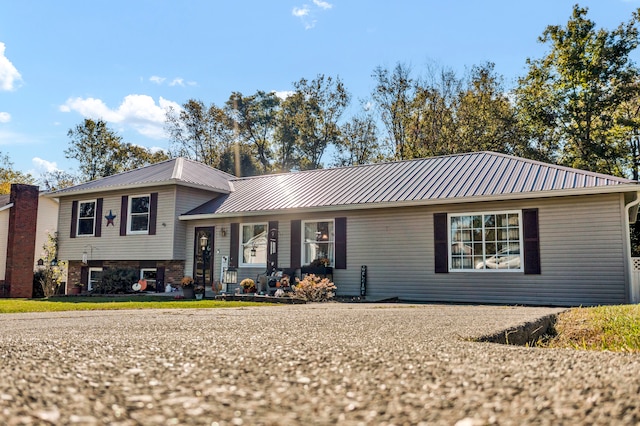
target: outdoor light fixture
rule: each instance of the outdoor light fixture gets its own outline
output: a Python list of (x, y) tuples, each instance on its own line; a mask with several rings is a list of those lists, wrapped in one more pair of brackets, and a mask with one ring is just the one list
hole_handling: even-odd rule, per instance
[(228, 268), (225, 272), (224, 280), (226, 284), (236, 284), (237, 282), (237, 270), (234, 268)]
[(225, 227), (221, 227), (220, 229), (221, 235), (222, 237), (226, 237), (227, 232)]
[(82, 256), (82, 262), (83, 264), (87, 264), (87, 252), (85, 251), (83, 251)]
[(200, 245), (203, 251), (207, 246), (208, 242), (208, 238), (205, 233), (200, 238)]

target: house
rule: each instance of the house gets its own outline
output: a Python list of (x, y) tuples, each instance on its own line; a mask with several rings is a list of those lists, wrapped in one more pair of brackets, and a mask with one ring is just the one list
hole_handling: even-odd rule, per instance
[(640, 185), (635, 181), (489, 152), (473, 153), (351, 167), (238, 178), (182, 157), (51, 193), (60, 200), (59, 256), (69, 261), (69, 282), (81, 282), (88, 290), (103, 268), (119, 265), (131, 266), (155, 280), (157, 292), (187, 274), (207, 283), (225, 278), (224, 268), (237, 270), (237, 281), (277, 268), (297, 270), (320, 258), (328, 264), (340, 295), (362, 295), (371, 299), (396, 298), (419, 301), (562, 305), (616, 304), (640, 301), (640, 290), (633, 278), (628, 229), (637, 216)]
[(58, 220), (58, 202), (51, 198), (45, 197), (43, 192), (39, 192), (37, 186), (22, 184), (12, 184), (10, 194), (0, 195), (0, 297), (32, 297), (33, 285), (33, 273), (38, 265), (38, 261), (42, 256), (43, 247), (47, 240), (49, 234), (55, 234)]

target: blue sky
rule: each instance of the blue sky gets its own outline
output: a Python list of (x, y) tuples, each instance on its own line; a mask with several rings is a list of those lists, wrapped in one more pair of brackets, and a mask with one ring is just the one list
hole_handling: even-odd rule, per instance
[[(466, 68), (488, 61), (496, 62), (496, 71), (504, 76), (506, 88), (512, 87), (516, 78), (526, 73), (525, 58), (540, 58), (547, 48), (536, 41), (548, 24), (566, 24), (576, 0), (456, 0), (405, 0), (389, 1), (339, 0), (216, 1), (198, 0), (94, 0), (90, 1), (0, 0), (0, 151), (9, 155), (18, 170), (36, 175), (53, 168), (74, 172), (77, 164), (63, 155), (69, 143), (68, 130), (81, 123), (85, 117), (102, 118), (128, 142), (155, 148), (168, 148), (169, 142), (163, 132), (165, 107), (181, 105), (191, 97), (222, 106), (233, 90), (249, 95), (258, 90), (287, 92), (299, 78), (313, 79), (318, 74), (341, 77), (352, 96), (352, 113), (358, 108), (358, 100), (367, 98), (375, 84), (370, 74), (376, 66), (393, 66), (398, 62), (409, 64), (418, 75), (430, 64), (451, 68), (463, 75)], [(592, 0), (579, 3), (589, 8), (589, 17), (602, 27), (612, 29), (629, 20), (633, 11), (640, 7), (640, 0)], [(632, 56), (639, 63), (639, 51)]]

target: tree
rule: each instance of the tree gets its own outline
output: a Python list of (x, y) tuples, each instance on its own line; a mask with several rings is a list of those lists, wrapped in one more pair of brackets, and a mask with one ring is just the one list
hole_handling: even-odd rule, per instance
[(57, 257), (58, 243), (57, 233), (52, 234), (50, 232), (47, 236), (47, 240), (43, 246), (43, 251), (40, 258), (43, 262), (43, 266), (35, 274), (34, 280), (39, 283), (42, 288), (45, 297), (49, 297), (57, 294), (59, 287), (66, 278), (67, 274), (67, 263), (63, 261), (58, 261)]
[(0, 153), (0, 194), (10, 194), (11, 183), (31, 184), (35, 184), (35, 179), (30, 174), (21, 172), (14, 169), (14, 165), (7, 154)]
[(277, 115), (277, 125), (275, 133), (274, 151), (275, 163), (273, 167), (276, 171), (283, 172), (287, 172), (294, 169), (300, 169), (300, 153), (297, 148), (299, 139), (299, 130), (296, 124), (296, 114), (299, 108), (303, 103), (303, 95), (296, 92), (287, 97), (281, 104), (281, 107)]
[(398, 63), (393, 71), (378, 66), (374, 71), (372, 76), (376, 81), (376, 86), (372, 94), (372, 98), (380, 114), (381, 119), (387, 131), (387, 142), (393, 146), (395, 159), (400, 160), (413, 157), (407, 155), (407, 143), (406, 139), (407, 133), (405, 129), (406, 118), (410, 116), (410, 109), (411, 101), (414, 96), (413, 90), (414, 86), (410, 68), (404, 64)]
[(79, 183), (79, 179), (74, 175), (64, 171), (60, 170), (55, 170), (48, 172), (42, 173), (40, 177), (40, 183), (46, 191), (54, 191), (66, 188), (75, 185)]
[(166, 115), (166, 128), (171, 138), (170, 157), (180, 156), (192, 159), (214, 167), (218, 165), (222, 153), (230, 146), (234, 139), (233, 126), (225, 111), (213, 104), (208, 107), (200, 100), (191, 99), (183, 105), (182, 109), (178, 111), (170, 107)]
[(246, 97), (238, 92), (233, 92), (226, 104), (227, 115), (232, 119), (234, 128), (238, 130), (238, 134), (245, 144), (249, 146), (255, 159), (259, 162), (262, 173), (266, 173), (271, 169), (271, 164), (273, 139), (277, 124), (277, 119), (280, 101), (274, 92), (257, 91), (254, 95)]
[(624, 174), (624, 160), (628, 154), (628, 146), (620, 142), (615, 130), (616, 125), (615, 114), (622, 104), (637, 94), (633, 84), (638, 73), (630, 58), (630, 54), (638, 45), (638, 12), (634, 13), (631, 20), (614, 30), (596, 29), (595, 23), (586, 18), (588, 9), (576, 5), (566, 26), (548, 26), (538, 41), (551, 45), (548, 55), (536, 60), (527, 59), (529, 70), (527, 75), (519, 80), (519, 85), (515, 92), (519, 110), (533, 142), (549, 153), (559, 149), (558, 162), (568, 166), (617, 175)]
[(458, 96), (455, 114), (456, 128), (456, 152), (491, 151), (511, 154), (517, 152), (525, 152), (520, 148), (523, 143), (520, 129), (515, 110), (506, 95), (502, 83), (502, 78), (494, 71), (495, 65), (489, 62), (479, 66), (472, 67), (465, 88), (461, 90)]
[(69, 159), (74, 159), (79, 162), (80, 178), (83, 181), (88, 181), (107, 176), (117, 173), (117, 166), (113, 160), (113, 154), (119, 151), (121, 143), (121, 137), (107, 127), (106, 123), (102, 120), (85, 119), (83, 123), (68, 131), (68, 135), (71, 139), (69, 148), (65, 150), (65, 156)]
[(337, 143), (340, 134), (338, 122), (344, 110), (349, 103), (350, 96), (339, 78), (326, 77), (319, 74), (315, 79), (309, 81), (303, 78), (294, 83), (295, 92), (299, 95), (291, 98), (296, 107), (293, 118), (293, 124), (296, 130), (297, 148), (300, 153), (300, 169), (316, 169), (321, 167), (321, 159), (326, 148), (331, 144)]
[(222, 153), (217, 168), (220, 170), (239, 177), (246, 176), (253, 176), (261, 174), (261, 164), (256, 161), (253, 155), (251, 147), (245, 144), (238, 143), (230, 146)]
[(123, 142), (121, 137), (107, 127), (106, 123), (102, 120), (95, 121), (91, 119), (85, 119), (83, 123), (68, 131), (71, 140), (70, 145), (65, 152), (66, 158), (75, 159), (80, 163), (80, 175), (76, 176), (60, 171), (54, 172), (43, 176), (45, 187), (60, 189), (80, 181), (88, 181), (134, 169), (168, 159), (167, 154), (162, 151), (152, 151), (147, 148)]
[(377, 135), (377, 127), (374, 119), (371, 114), (365, 114), (361, 116), (354, 116), (347, 122), (341, 126), (341, 135), (336, 145), (336, 154), (334, 160), (334, 166), (348, 166), (374, 163), (382, 160), (383, 156)]

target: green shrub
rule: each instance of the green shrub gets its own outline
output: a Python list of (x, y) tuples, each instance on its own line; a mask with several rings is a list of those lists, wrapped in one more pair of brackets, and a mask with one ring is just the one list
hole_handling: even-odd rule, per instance
[(137, 282), (139, 278), (139, 274), (137, 270), (132, 268), (109, 268), (103, 270), (100, 282), (94, 284), (93, 289), (93, 293), (104, 294), (129, 293), (132, 289), (132, 285)]

